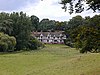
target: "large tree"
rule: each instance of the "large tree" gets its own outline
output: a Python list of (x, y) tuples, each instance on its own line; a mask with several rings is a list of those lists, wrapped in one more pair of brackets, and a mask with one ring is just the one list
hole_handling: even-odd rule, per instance
[[(100, 46), (99, 48), (100, 44), (100, 38), (99, 40), (100, 36), (100, 20), (99, 22), (100, 15), (95, 15), (95, 16), (91, 18), (89, 17), (85, 17), (87, 18), (83, 19), (83, 25), (81, 25), (81, 23), (75, 19), (77, 22), (72, 23), (74, 22), (72, 21), (69, 22), (72, 24), (73, 28), (71, 27), (70, 29), (66, 30), (66, 33), (69, 33), (70, 35), (71, 40), (70, 41), (72, 41), (72, 42), (76, 48), (80, 48), (80, 52), (83, 53), (88, 51), (93, 52), (100, 52)], [(78, 26), (76, 25), (79, 24)], [(69, 42), (69, 41), (65, 41), (68, 42)]]
[(39, 31), (47, 31), (48, 30), (49, 20), (50, 19), (42, 19), (39, 24), (40, 24), (39, 27)]
[(35, 30), (33, 31), (37, 31), (39, 27), (39, 18), (37, 16), (33, 15), (31, 16), (32, 28), (31, 27), (32, 31)]
[(11, 13), (10, 17), (13, 21), (13, 31), (12, 35), (16, 38), (17, 42), (16, 49), (19, 50), (20, 50), (27, 47), (28, 42), (30, 38), (31, 28), (31, 21), (29, 17), (28, 16), (27, 17), (25, 13), (21, 12), (20, 13), (16, 12), (17, 13), (14, 12), (12, 13)]

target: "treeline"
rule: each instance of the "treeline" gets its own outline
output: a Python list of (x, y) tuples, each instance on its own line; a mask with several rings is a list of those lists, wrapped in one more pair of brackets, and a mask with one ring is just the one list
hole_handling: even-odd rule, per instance
[(61, 22), (53, 20), (46, 19), (48, 18), (42, 19), (39, 23), (39, 18), (36, 16), (32, 15), (31, 18), (32, 24), (33, 26), (33, 30), (36, 31), (42, 31), (46, 32), (47, 31), (53, 31), (51, 32), (59, 30), (62, 31), (63, 30), (64, 31), (67, 24), (67, 21)]
[(10, 51), (27, 50), (32, 50), (37, 49), (37, 48), (42, 46), (43, 48), (43, 44), (34, 38), (31, 34), (32, 31), (53, 31), (51, 32), (58, 31), (65, 31), (64, 33), (68, 39), (64, 40), (66, 45), (80, 49), (80, 52), (83, 53), (88, 51), (93, 52), (100, 52), (100, 21), (100, 15), (96, 15), (92, 17), (92, 18), (88, 16), (84, 18), (83, 18), (80, 16), (79, 15), (74, 17), (68, 21), (58, 22), (60, 21), (51, 20), (47, 19), (43, 19), (40, 21), (38, 17), (34, 15), (33, 15), (30, 17), (26, 15), (26, 13), (21, 12), (17, 13), (19, 12), (7, 13), (4, 12), (0, 13), (0, 51)]

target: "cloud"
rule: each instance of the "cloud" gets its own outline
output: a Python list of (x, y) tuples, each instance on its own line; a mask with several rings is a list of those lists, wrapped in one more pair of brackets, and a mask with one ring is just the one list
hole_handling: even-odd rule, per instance
[(87, 16), (91, 16), (91, 17), (95, 15), (96, 14), (100, 14), (98, 13), (94, 13), (90, 11), (86, 11), (78, 14), (73, 13), (71, 16), (68, 12), (64, 12), (64, 10), (60, 8), (63, 6), (57, 2), (60, 2), (62, 0), (45, 0), (41, 1), (41, 0), (37, 3), (32, 4), (34, 3), (29, 3), (24, 7), (21, 8), (21, 10), (22, 10), (28, 14), (29, 15), (35, 15), (39, 17), (41, 19), (46, 18), (53, 19), (61, 21), (62, 21), (66, 20), (64, 21), (68, 20), (67, 21), (73, 17), (77, 15), (81, 15), (83, 17)]
[(9, 12), (16, 11), (14, 12), (19, 11), (19, 12), (22, 11), (28, 14), (29, 16), (34, 15), (35, 15), (40, 18), (41, 21), (43, 18), (48, 18), (53, 20), (66, 21), (67, 21), (73, 17), (77, 15), (81, 15), (83, 17), (87, 16), (91, 16), (91, 17), (95, 15), (96, 14), (100, 14), (98, 13), (94, 13), (90, 11), (86, 11), (78, 14), (73, 13), (71, 16), (68, 12), (64, 12), (64, 11), (65, 10), (61, 9), (62, 5), (58, 3), (62, 0), (42, 0), (44, 1), (38, 0), (8, 0), (10, 1), (6, 0), (0, 0), (0, 11), (4, 11)]
[(34, 15), (38, 16), (40, 19), (47, 18), (51, 19), (55, 20), (53, 19), (57, 20), (61, 20), (59, 21), (64, 20), (66, 20), (70, 18), (70, 16), (68, 12), (63, 12), (65, 11), (60, 8), (63, 6), (58, 3), (60, 0), (46, 0), (42, 1), (38, 1), (40, 2), (34, 4), (32, 3), (28, 3), (24, 8), (23, 6), (20, 10), (24, 11), (25, 13), (26, 11), (29, 16)]

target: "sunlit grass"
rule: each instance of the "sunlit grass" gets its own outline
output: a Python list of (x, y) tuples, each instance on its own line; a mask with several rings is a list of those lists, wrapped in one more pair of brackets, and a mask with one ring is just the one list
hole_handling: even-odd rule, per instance
[(79, 51), (74, 49), (75, 48), (70, 48), (64, 45), (46, 45), (46, 47), (41, 50), (28, 51), (24, 52), (10, 53), (0, 54), (0, 75), (100, 75), (100, 55), (99, 53), (95, 54), (97, 53), (80, 54)]

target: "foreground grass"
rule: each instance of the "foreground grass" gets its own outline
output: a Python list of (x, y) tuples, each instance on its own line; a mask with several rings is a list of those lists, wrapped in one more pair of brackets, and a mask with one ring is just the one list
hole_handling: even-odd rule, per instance
[(31, 51), (25, 52), (16, 53), (0, 54), (0, 75), (100, 75), (100, 55), (98, 52), (97, 54), (95, 53), (81, 54), (76, 50), (74, 48), (70, 48), (63, 45), (46, 45), (46, 47), (44, 49), (40, 50)]

